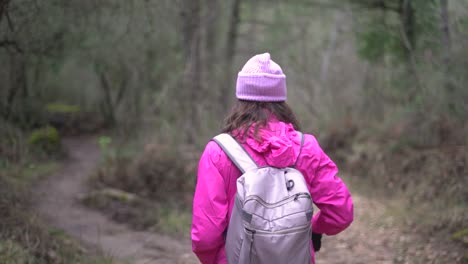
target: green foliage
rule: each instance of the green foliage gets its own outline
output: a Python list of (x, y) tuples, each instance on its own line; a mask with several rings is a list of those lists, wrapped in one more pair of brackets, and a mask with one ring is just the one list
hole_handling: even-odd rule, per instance
[(0, 162), (8, 163), (11, 162), (19, 162), (25, 155), (27, 151), (26, 145), (24, 141), (24, 136), (22, 131), (18, 128), (14, 126), (10, 123), (0, 121), (0, 155), (1, 157)]
[(32, 131), (27, 141), (30, 147), (41, 152), (48, 154), (52, 154), (60, 151), (61, 147), (60, 137), (58, 132), (55, 128), (50, 126), (45, 126), (47, 127), (40, 128)]
[[(6, 89), (0, 89), (0, 109), (2, 117), (25, 128), (35, 127), (47, 124), (49, 114), (61, 114), (94, 113), (94, 119), (105, 119), (100, 115), (115, 115), (118, 122), (135, 121), (140, 116), (140, 112), (145, 106), (154, 104), (154, 99), (150, 95), (164, 87), (170, 82), (172, 87), (176, 85), (184, 66), (180, 43), (178, 26), (179, 8), (168, 0), (157, 2), (124, 1), (91, 3), (80, 1), (66, 4), (56, 0), (48, 0), (33, 4), (28, 0), (8, 1), (8, 8), (0, 15), (9, 19), (0, 19), (0, 42), (7, 40), (13, 44), (0, 45), (0, 60), (4, 62), (0, 76), (0, 82)], [(100, 80), (100, 73), (105, 75), (108, 81), (110, 94), (106, 96)], [(85, 119), (73, 120), (73, 128), (81, 126), (75, 122), (87, 122)], [(70, 104), (54, 103), (48, 102), (67, 102)], [(98, 72), (94, 66), (99, 65)]]
[(440, 37), (439, 28), (439, 12), (437, 1), (433, 0), (427, 1), (408, 1), (407, 11), (403, 6), (403, 2), (399, 1), (385, 0), (381, 7), (377, 4), (366, 1), (354, 1), (354, 2), (370, 9), (365, 11), (366, 16), (361, 18), (358, 22), (360, 30), (358, 32), (358, 52), (364, 58), (375, 62), (389, 55), (397, 60), (394, 62), (406, 62), (409, 58), (409, 54), (418, 50), (438, 49), (438, 42), (433, 39)]
[(98, 138), (99, 148), (100, 146), (101, 151), (107, 151), (109, 147), (109, 146), (112, 142), (112, 138), (108, 136), (102, 136)]
[[(54, 160), (39, 160), (40, 157), (34, 154), (43, 154), (42, 148), (38, 147), (43, 139), (38, 134), (45, 133), (43, 131), (31, 137), (32, 142), (29, 142), (22, 131), (8, 123), (4, 123), (0, 129), (0, 176), (5, 175), (10, 180), (15, 181), (19, 184), (29, 186), (29, 184), (34, 183), (39, 179), (54, 172), (58, 166), (57, 162)], [(54, 144), (56, 144), (56, 131), (51, 131)]]
[(46, 105), (47, 111), (50, 113), (61, 113), (72, 114), (80, 112), (80, 107), (76, 105), (71, 105), (60, 103), (51, 103)]
[[(103, 137), (99, 139), (102, 149), (112, 151), (115, 155), (108, 156), (102, 164), (96, 174), (90, 178), (90, 184), (94, 190), (81, 200), (88, 206), (102, 210), (116, 221), (127, 223), (137, 229), (154, 229), (161, 232), (178, 235), (187, 234), (191, 218), (190, 210), (194, 184), (194, 177), (196, 173), (196, 161), (188, 157), (189, 152), (180, 150), (175, 146), (170, 146), (163, 144), (148, 144), (143, 147), (136, 147), (128, 144), (123, 147), (128, 149), (111, 150), (109, 145), (111, 140), (107, 137)], [(132, 151), (134, 147), (137, 151)], [(179, 197), (173, 200), (175, 196)]]
[(115, 159), (115, 158), (117, 154), (115, 148), (111, 147), (112, 139), (110, 136), (100, 136), (98, 139), (98, 144), (103, 158), (104, 164), (107, 164), (112, 161), (111, 160)]
[(115, 155), (108, 156), (97, 173), (97, 181), (101, 183), (105, 186), (126, 191), (131, 193), (135, 193), (152, 199), (170, 203), (174, 201), (170, 197), (175, 194), (186, 195), (193, 187), (193, 182), (188, 179), (193, 179), (196, 167), (193, 160), (187, 160), (186, 155), (179, 153), (178, 150), (166, 145), (158, 144), (150, 144), (140, 153), (135, 157), (127, 157), (120, 155), (120, 152), (116, 150), (112, 151)]
[(459, 241), (463, 243), (467, 246), (468, 246), (468, 228), (464, 228), (454, 233), (452, 236), (453, 239)]
[[(420, 127), (424, 138), (432, 136), (432, 130), (424, 130), (433, 117), (450, 116), (455, 119), (463, 119), (468, 112), (468, 108), (465, 107), (467, 98), (464, 73), (458, 70), (466, 68), (466, 61), (457, 58), (466, 57), (466, 52), (462, 47), (466, 41), (466, 27), (463, 23), (467, 16), (465, 12), (460, 12), (454, 9), (457, 4), (449, 1), (447, 13), (444, 18), (441, 2), (434, 0), (397, 1), (387, 0), (383, 1), (351, 0), (360, 16), (356, 19), (356, 40), (358, 53), (360, 57), (371, 62), (375, 69), (370, 70), (374, 76), (364, 89), (365, 93), (364, 112), (368, 113), (369, 106), (372, 102), (377, 101), (371, 116), (377, 117), (374, 113), (385, 113), (403, 111), (411, 111), (425, 117), (416, 126)], [(458, 3), (462, 6), (467, 4)]]
[(55, 145), (59, 144), (60, 138), (59, 139), (58, 131), (54, 128), (50, 126), (34, 130), (32, 132), (28, 140), (28, 143), (32, 145), (46, 144), (50, 144)]
[(25, 264), (34, 263), (34, 256), (32, 255), (20, 245), (12, 240), (8, 240), (4, 241), (0, 240), (0, 263), (7, 264)]
[(192, 217), (191, 212), (187, 210), (182, 210), (171, 208), (163, 208), (158, 216), (159, 220), (157, 224), (158, 229), (165, 233), (172, 234), (185, 234), (185, 235), (190, 233), (190, 229)]
[(405, 54), (404, 49), (401, 44), (401, 40), (399, 36), (394, 32), (387, 29), (390, 26), (385, 26), (376, 24), (367, 31), (365, 31), (358, 33), (358, 52), (360, 56), (374, 63), (380, 61), (384, 58), (390, 54), (398, 58), (403, 58)]
[(24, 180), (28, 183), (38, 182), (36, 181), (46, 176), (50, 176), (54, 171), (56, 171), (59, 166), (58, 162), (50, 161), (49, 162), (31, 163), (21, 167), (18, 174), (18, 178), (20, 178)]

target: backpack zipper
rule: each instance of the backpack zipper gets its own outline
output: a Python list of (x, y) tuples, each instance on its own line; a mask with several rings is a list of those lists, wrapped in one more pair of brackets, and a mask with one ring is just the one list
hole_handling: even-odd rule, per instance
[(292, 196), (287, 197), (275, 203), (269, 203), (265, 202), (262, 198), (256, 195), (253, 195), (249, 196), (249, 198), (245, 200), (244, 205), (248, 202), (251, 201), (256, 201), (263, 205), (264, 207), (271, 208), (277, 207), (282, 205), (290, 201), (296, 201), (300, 198), (304, 198), (311, 199), (310, 194), (305, 192), (300, 192), (302, 193), (298, 193)]
[(301, 231), (310, 228), (310, 224), (308, 222), (308, 224), (296, 227), (286, 229), (277, 231), (271, 231), (257, 230), (259, 229), (253, 230), (245, 227), (247, 233), (251, 235), (252, 241), (253, 243), (253, 239), (255, 234), (262, 235), (282, 235), (297, 231)]
[(252, 229), (250, 229), (246, 227), (244, 227), (248, 234), (249, 233), (251, 235), (250, 239), (251, 239), (250, 243), (249, 254), (249, 264), (253, 263), (252, 262), (252, 251), (254, 242), (254, 238), (255, 234), (257, 231)]

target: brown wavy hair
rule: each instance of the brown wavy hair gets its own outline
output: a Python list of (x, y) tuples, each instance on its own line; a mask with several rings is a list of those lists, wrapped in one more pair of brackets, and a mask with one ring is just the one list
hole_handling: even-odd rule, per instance
[(286, 102), (261, 102), (238, 100), (234, 105), (225, 119), (224, 126), (222, 130), (223, 133), (228, 133), (242, 141), (248, 134), (250, 128), (254, 125), (254, 137), (258, 140), (258, 133), (260, 129), (266, 126), (271, 115), (275, 115), (276, 119), (283, 122), (292, 124), (295, 130), (300, 130), (300, 125), (295, 115), (292, 110), (287, 104)]

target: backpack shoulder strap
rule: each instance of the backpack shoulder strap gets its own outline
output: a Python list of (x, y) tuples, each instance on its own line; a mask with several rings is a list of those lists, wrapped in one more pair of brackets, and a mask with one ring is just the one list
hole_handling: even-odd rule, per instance
[(296, 166), (299, 160), (300, 156), (301, 155), (304, 142), (304, 139), (305, 137), (303, 133), (299, 131), (297, 131), (299, 134), (301, 138), (300, 148), (298, 156), (297, 155), (296, 161), (293, 167), (297, 167)]
[(212, 138), (223, 150), (226, 154), (231, 160), (239, 169), (243, 173), (249, 170), (254, 169), (259, 167), (252, 158), (240, 144), (230, 135), (226, 133), (224, 133)]

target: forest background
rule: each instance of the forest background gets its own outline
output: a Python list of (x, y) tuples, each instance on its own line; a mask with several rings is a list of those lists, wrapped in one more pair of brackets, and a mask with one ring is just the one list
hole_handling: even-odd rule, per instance
[[(90, 188), (97, 191), (118, 190), (119, 194), (142, 196), (136, 207), (111, 198), (92, 197), (84, 201), (90, 206), (109, 211), (109, 215), (138, 229), (169, 228), (166, 232), (185, 233), (190, 222), (190, 205), (195, 179), (197, 160), (205, 144), (220, 131), (223, 118), (234, 101), (236, 75), (245, 61), (255, 54), (269, 52), (287, 75), (288, 101), (299, 118), (303, 131), (317, 136), (321, 145), (337, 163), (355, 190), (376, 199), (400, 201), (396, 215), (403, 225), (424, 235), (462, 244), (466, 250), (468, 237), (468, 88), (468, 1), (430, 0), (294, 0), (290, 1), (200, 0), (99, 0), (62, 1), (58, 0), (0, 0), (0, 209), (0, 260), (7, 255), (1, 248), (11, 248), (39, 259), (49, 258), (48, 248), (66, 248), (60, 237), (41, 247), (28, 245), (20, 230), (25, 226), (35, 226), (37, 236), (43, 238), (52, 236), (27, 215), (18, 216), (19, 211), (29, 210), (28, 192), (33, 185), (55, 170), (66, 154), (61, 144), (62, 138), (90, 135), (95, 137), (102, 151), (100, 166), (90, 178)], [(180, 201), (167, 201), (168, 192), (180, 194)]]

